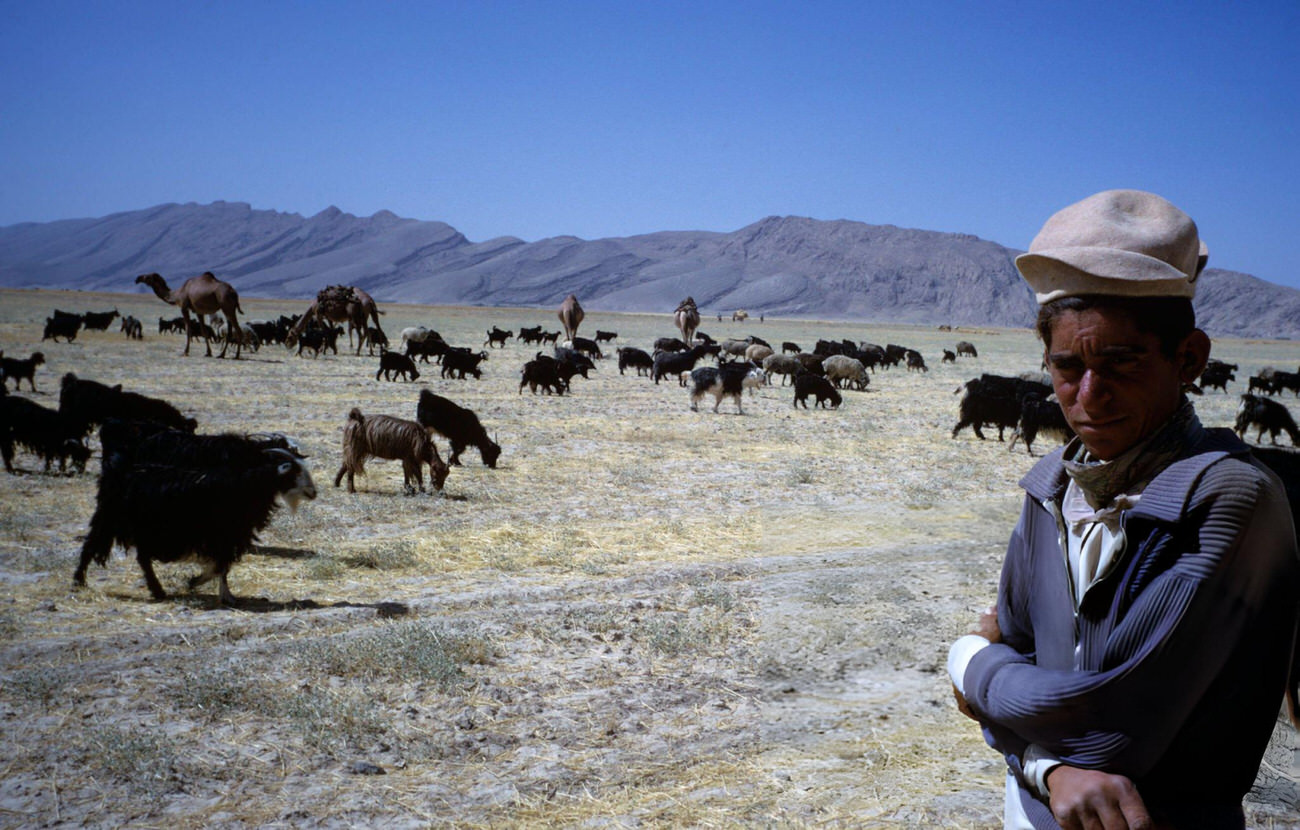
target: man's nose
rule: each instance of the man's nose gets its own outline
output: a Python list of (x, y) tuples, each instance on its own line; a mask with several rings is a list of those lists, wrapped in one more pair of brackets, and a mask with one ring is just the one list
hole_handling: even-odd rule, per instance
[(1081, 377), (1078, 389), (1078, 399), (1086, 408), (1090, 408), (1107, 403), (1110, 396), (1109, 386), (1105, 379), (1099, 374), (1092, 370), (1086, 370)]

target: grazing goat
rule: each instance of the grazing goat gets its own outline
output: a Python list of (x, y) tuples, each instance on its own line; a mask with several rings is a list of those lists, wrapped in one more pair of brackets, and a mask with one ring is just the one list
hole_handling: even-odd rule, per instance
[(689, 348), (687, 344), (679, 338), (663, 337), (656, 339), (654, 343), (654, 352), (681, 352), (685, 351)]
[(9, 379), (13, 379), (15, 391), (19, 388), (22, 379), (27, 379), (32, 391), (35, 392), (34, 377), (36, 368), (45, 363), (45, 357), (42, 352), (34, 352), (31, 356), (25, 359), (3, 357), (0, 352), (0, 385), (6, 384)]
[(1074, 437), (1075, 433), (1069, 425), (1058, 402), (1049, 398), (1045, 398), (1036, 392), (1032, 392), (1021, 398), (1021, 416), (1007, 449), (1013, 450), (1017, 440), (1023, 440), (1029, 455), (1033, 457), (1032, 443), (1039, 434), (1045, 434), (1058, 439), (1060, 443), (1065, 443)]
[(800, 374), (795, 380), (794, 389), (794, 396), (792, 405), (796, 408), (801, 404), (807, 409), (806, 399), (811, 395), (815, 397), (815, 405), (826, 409), (826, 402), (830, 402), (831, 408), (837, 408), (842, 402), (842, 396), (832, 383), (824, 377), (808, 373)]
[(844, 388), (850, 384), (860, 391), (865, 391), (870, 381), (866, 368), (860, 361), (854, 358), (842, 354), (829, 356), (823, 359), (822, 364), (826, 379), (832, 383), (836, 388)]
[(371, 326), (366, 328), (365, 333), (365, 338), (368, 354), (373, 356), (377, 347), (381, 354), (390, 347), (389, 339), (381, 329)]
[(978, 438), (985, 440), (981, 428), (986, 425), (996, 425), (999, 430), (999, 442), (1004, 440), (1004, 429), (1018, 427), (1021, 415), (1021, 401), (1027, 394), (1036, 393), (1043, 398), (1049, 397), (1054, 391), (1049, 384), (1018, 377), (1007, 377), (985, 374), (966, 383), (956, 391), (966, 390), (960, 405), (960, 418), (951, 435), (955, 439), (962, 428), (970, 425)]
[(588, 338), (574, 337), (570, 345), (572, 349), (594, 359), (603, 359), (603, 355), (597, 342)]
[(568, 388), (568, 383), (560, 376), (559, 369), (560, 363), (552, 357), (546, 356), (539, 353), (535, 359), (527, 362), (522, 368), (519, 389), (520, 395), (525, 385), (529, 386), (531, 392), (535, 395), (539, 386), (543, 388), (547, 394), (563, 395)]
[(657, 386), (661, 378), (672, 376), (677, 376), (682, 387), (686, 385), (682, 375), (694, 369), (696, 363), (707, 353), (708, 347), (700, 345), (683, 352), (659, 352), (653, 357), (652, 378)]
[(122, 318), (120, 327), (120, 331), (124, 332), (129, 339), (143, 339), (143, 327), (141, 322), (133, 316), (128, 315)]
[(604, 342), (610, 342), (618, 338), (618, 333), (616, 332), (597, 330), (595, 340), (597, 343)]
[(782, 354), (793, 353), (800, 353), (802, 350), (798, 344), (791, 341), (784, 341), (782, 344)]
[(956, 344), (956, 354), (959, 356), (979, 357), (976, 348), (972, 343), (965, 341), (961, 341)]
[(495, 326), (492, 329), (487, 331), (487, 338), (484, 342), (484, 346), (505, 348), (505, 341), (513, 337), (513, 332), (509, 330), (503, 330)]
[(633, 347), (621, 347), (617, 349), (620, 374), (624, 374), (625, 368), (635, 368), (639, 376), (648, 375), (653, 368), (653, 359), (648, 353), (641, 349)]
[(196, 420), (184, 416), (168, 402), (136, 393), (123, 391), (120, 384), (110, 387), (96, 381), (82, 380), (70, 372), (62, 376), (59, 411), (82, 436), (87, 435), (93, 427), (112, 419), (152, 421), (165, 426), (193, 433), (197, 425)]
[(58, 460), (60, 473), (66, 472), (69, 458), (78, 472), (83, 472), (90, 453), (82, 441), (83, 434), (58, 412), (47, 408), (27, 399), (8, 395), (0, 386), (0, 453), (7, 473), (16, 474), (13, 464), (15, 444), (24, 447), (43, 459), (45, 472), (49, 473), (53, 461)]
[(318, 357), (322, 351), (329, 350), (338, 355), (338, 338), (343, 332), (342, 327), (332, 326), (321, 326), (311, 325), (297, 337), (297, 355), (301, 357), (304, 349), (310, 349), (313, 353), (313, 357)]
[(693, 385), (691, 391), (691, 411), (698, 411), (698, 403), (705, 394), (711, 394), (716, 398), (713, 410), (716, 413), (723, 398), (730, 397), (735, 400), (738, 414), (744, 414), (741, 403), (745, 388), (753, 389), (764, 384), (767, 378), (762, 369), (751, 364), (727, 364), (717, 367), (702, 367), (694, 369), (690, 374)]
[(928, 372), (928, 368), (921, 353), (915, 350), (909, 349), (905, 352), (906, 368), (910, 371)]
[(334, 486), (338, 488), (346, 473), (349, 493), (355, 493), (354, 478), (356, 474), (365, 474), (364, 465), (369, 458), (399, 460), (403, 463), (404, 489), (407, 495), (414, 495), (417, 489), (410, 484), (414, 480), (420, 492), (425, 492), (421, 464), (429, 465), (431, 487), (435, 490), (441, 490), (449, 471), (425, 428), (416, 422), (385, 415), (363, 415), (359, 408), (353, 408), (344, 427), (342, 442), (343, 462), (334, 480)]
[(822, 362), (828, 355), (815, 353), (802, 352), (792, 356), (801, 364), (803, 371), (823, 377), (827, 374)]
[(943, 349), (941, 363), (956, 363), (956, 355), (952, 350)]
[(461, 453), (469, 446), (476, 446), (485, 465), (494, 470), (501, 452), (500, 446), (490, 438), (475, 413), (425, 389), (420, 392), (417, 407), (417, 422), (427, 429), (436, 432), (450, 441), (451, 449), (447, 462), (449, 466), (459, 466)]
[(1235, 420), (1234, 431), (1244, 440), (1246, 431), (1252, 426), (1257, 427), (1256, 443), (1262, 440), (1262, 436), (1265, 431), (1269, 432), (1272, 444), (1276, 444), (1277, 434), (1282, 431), (1286, 432), (1295, 446), (1300, 446), (1300, 433), (1292, 416), (1284, 405), (1269, 399), (1243, 393)]
[(234, 436), (197, 436), (171, 432), (163, 441), (153, 444), (128, 422), (110, 422), (101, 431), (105, 467), (99, 481), (96, 504), (74, 576), (75, 585), (85, 585), (85, 573), (92, 560), (104, 567), (114, 543), (135, 551), (151, 596), (157, 601), (167, 597), (153, 569), (152, 562), (170, 563), (195, 558), (204, 564), (204, 572), (188, 581), (191, 590), (215, 577), (219, 583), (218, 597), (222, 604), (235, 604), (226, 579), (230, 568), (248, 551), (271, 519), (281, 499), (294, 511), (301, 501), (316, 498), (316, 487), (303, 460), (273, 440)]
[(379, 366), (375, 376), (377, 382), (382, 374), (386, 380), (392, 381), (397, 377), (405, 376), (407, 380), (413, 382), (419, 378), (420, 374), (411, 358), (402, 354), (385, 350), (381, 350)]
[(435, 357), (437, 362), (441, 362), (442, 356), (451, 348), (437, 332), (430, 332), (424, 340), (408, 340), (405, 345), (405, 354), (413, 359), (419, 357), (421, 362), (428, 363), (430, 355)]
[(82, 318), (78, 317), (47, 318), (42, 338), (42, 342), (47, 339), (57, 342), (58, 337), (63, 337), (68, 342), (74, 341), (82, 325)]
[(460, 379), (466, 379), (466, 373), (471, 374), (477, 379), (481, 379), (482, 371), (479, 367), (480, 363), (488, 358), (488, 353), (482, 350), (476, 354), (465, 348), (450, 348), (443, 354), (441, 375), (443, 378), (454, 377)]

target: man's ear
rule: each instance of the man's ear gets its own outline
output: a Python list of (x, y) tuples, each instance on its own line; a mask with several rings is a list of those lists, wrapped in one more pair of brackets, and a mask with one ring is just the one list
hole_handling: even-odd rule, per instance
[(1201, 329), (1195, 329), (1184, 341), (1178, 354), (1180, 380), (1185, 383), (1190, 383), (1196, 380), (1204, 370), (1207, 364), (1211, 349), (1211, 340)]

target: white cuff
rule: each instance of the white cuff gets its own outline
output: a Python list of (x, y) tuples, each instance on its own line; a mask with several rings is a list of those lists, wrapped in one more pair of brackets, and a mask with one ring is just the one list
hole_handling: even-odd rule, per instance
[(1031, 744), (1026, 748), (1023, 758), (1022, 768), (1026, 779), (1037, 796), (1044, 799), (1049, 798), (1050, 794), (1046, 779), (1049, 772), (1064, 762), (1036, 744)]
[(965, 695), (963, 678), (969, 663), (980, 650), (989, 646), (991, 642), (982, 636), (974, 634), (969, 634), (961, 637), (951, 645), (947, 661), (947, 669), (952, 683), (963, 696)]

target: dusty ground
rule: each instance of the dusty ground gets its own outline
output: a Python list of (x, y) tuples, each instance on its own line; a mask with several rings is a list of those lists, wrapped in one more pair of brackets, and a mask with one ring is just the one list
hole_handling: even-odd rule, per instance
[[(66, 371), (172, 400), (208, 430), (286, 431), (310, 453), (321, 495), (296, 515), (282, 514), (230, 577), (241, 607), (227, 610), (182, 589), (195, 565), (161, 566), (160, 576), (175, 598), (151, 603), (134, 562), (117, 557), (74, 592), (70, 580), (94, 498), (94, 476), (0, 475), (0, 714), (0, 824), (5, 826), (278, 827), (315, 826), (793, 826), (996, 827), (1000, 822), (1002, 765), (952, 706), (943, 664), (947, 645), (992, 598), (1002, 548), (1018, 508), (1015, 483), (1032, 462), (1021, 448), (949, 433), (956, 419), (958, 384), (982, 372), (1013, 373), (1036, 367), (1038, 348), (1027, 330), (957, 331), (778, 320), (703, 324), (716, 337), (751, 333), (810, 346), (820, 337), (903, 343), (923, 351), (931, 372), (882, 371), (838, 411), (793, 411), (789, 388), (771, 387), (745, 399), (745, 415), (688, 411), (686, 390), (619, 373), (612, 359), (564, 398), (517, 394), (518, 368), (535, 351), (514, 341), (493, 352), (482, 381), (442, 380), (433, 364), (416, 384), (375, 382), (376, 358), (348, 354), (301, 360), (274, 346), (239, 362), (179, 355), (183, 339), (157, 333), (157, 318), (176, 312), (151, 296), (0, 292), (0, 350), (13, 357), (44, 351), (35, 400), (56, 408), (58, 379)], [(373, 462), (354, 496), (332, 488), (341, 425), (349, 407), (410, 417), (424, 385), (476, 410), (505, 449), (499, 470), (485, 469), (472, 448), (439, 497), (404, 497), (394, 463)], [(386, 330), (425, 323), (457, 345), (478, 346), (490, 325), (559, 327), (550, 310), (387, 307)], [(1229, 425), (1246, 376), (1262, 366), (1300, 364), (1300, 347), (1291, 343), (1222, 341), (1215, 353), (1242, 365), (1232, 392), (1197, 400), (1207, 424)], [(117, 331), (83, 334), (73, 344), (38, 342), (49, 310), (105, 310), (114, 306), (145, 321), (146, 340), (132, 343)], [(1300, 772), (1291, 743), (1268, 756), (1281, 784), (1252, 808), (1252, 826), (1300, 826), (1292, 799)], [(648, 348), (654, 337), (674, 334), (668, 315), (589, 314), (582, 331), (618, 330), (618, 344)], [(941, 366), (939, 348), (970, 339), (981, 357)], [(244, 300), (251, 320), (307, 305)]]

